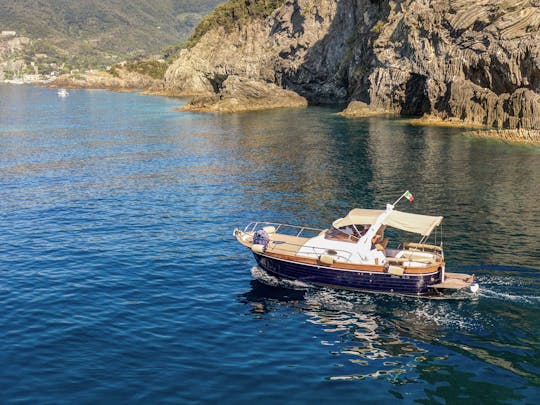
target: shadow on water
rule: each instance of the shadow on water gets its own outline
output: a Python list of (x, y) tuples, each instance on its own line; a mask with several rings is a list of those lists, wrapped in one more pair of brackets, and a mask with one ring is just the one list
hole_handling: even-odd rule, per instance
[[(534, 338), (540, 319), (537, 314), (540, 301), (533, 308), (527, 300), (508, 301), (505, 297), (491, 294), (473, 299), (449, 300), (429, 300), (398, 296), (372, 294), (312, 287), (308, 285), (279, 281), (256, 267), (251, 271), (257, 279), (251, 282), (251, 289), (238, 297), (239, 301), (247, 305), (252, 316), (258, 320), (292, 310), (300, 314), (293, 320), (301, 324), (316, 326), (315, 332), (319, 338), (318, 355), (330, 362), (340, 361), (342, 365), (340, 374), (323, 376), (329, 381), (383, 380), (391, 384), (388, 393), (402, 400), (412, 384), (423, 382), (421, 397), (428, 402), (459, 397), (468, 400), (478, 399), (508, 401), (522, 400), (531, 394), (519, 392), (526, 385), (540, 386), (538, 353), (540, 349)], [(482, 371), (468, 370), (467, 364), (478, 366), (480, 361)], [(497, 383), (497, 378), (506, 378), (506, 387)], [(307, 340), (305, 345), (314, 345), (313, 341)]]

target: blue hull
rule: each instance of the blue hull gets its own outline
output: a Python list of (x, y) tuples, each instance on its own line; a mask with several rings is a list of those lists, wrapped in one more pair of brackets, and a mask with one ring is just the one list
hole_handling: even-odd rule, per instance
[(414, 274), (399, 276), (387, 273), (363, 271), (350, 271), (284, 260), (253, 253), (259, 266), (268, 273), (279, 278), (302, 281), (310, 284), (373, 292), (395, 293), (409, 295), (431, 295), (435, 293), (429, 286), (440, 281), (441, 273), (436, 271), (428, 274)]

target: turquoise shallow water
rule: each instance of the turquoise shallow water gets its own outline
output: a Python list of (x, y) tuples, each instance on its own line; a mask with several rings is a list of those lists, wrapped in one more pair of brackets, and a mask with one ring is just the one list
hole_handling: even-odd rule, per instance
[[(0, 403), (326, 403), (396, 402), (411, 403), (537, 403), (540, 396), (540, 222), (540, 150), (536, 147), (512, 145), (464, 136), (456, 129), (411, 127), (398, 121), (377, 119), (348, 121), (323, 108), (224, 115), (199, 115), (172, 111), (182, 100), (100, 91), (72, 90), (66, 99), (57, 98), (55, 90), (30, 87), (0, 86), (0, 334), (3, 346), (0, 356)], [(252, 255), (236, 244), (231, 230), (253, 220), (270, 220), (323, 227), (355, 206), (380, 208), (407, 189), (416, 194), (415, 202), (400, 209), (446, 216), (443, 228), (448, 270), (477, 273), (482, 290), (478, 298), (434, 301), (301, 287), (276, 283), (254, 268)]]

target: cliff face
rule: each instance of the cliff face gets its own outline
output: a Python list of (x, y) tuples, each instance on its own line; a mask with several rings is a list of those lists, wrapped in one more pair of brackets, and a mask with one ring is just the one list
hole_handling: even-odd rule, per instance
[(166, 73), (165, 85), (169, 92), (180, 94), (219, 94), (226, 79), (232, 75), (256, 81), (273, 83), (296, 92), (315, 104), (361, 101), (362, 109), (394, 114), (417, 116), (427, 115), (500, 128), (519, 128), (540, 129), (540, 0), (505, 1), (501, 0), (481, 0), (473, 2), (466, 0), (288, 0), (266, 19), (252, 21), (229, 31), (217, 27), (207, 32), (193, 48), (183, 51)]

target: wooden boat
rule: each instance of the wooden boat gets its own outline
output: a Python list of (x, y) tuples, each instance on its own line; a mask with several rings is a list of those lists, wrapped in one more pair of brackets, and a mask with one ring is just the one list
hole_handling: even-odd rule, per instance
[[(391, 293), (419, 296), (438, 296), (459, 291), (477, 292), (479, 288), (474, 275), (445, 272), (444, 252), (441, 241), (438, 245), (426, 243), (432, 234), (436, 235), (444, 217), (414, 214), (394, 210), (394, 206), (404, 197), (414, 199), (407, 190), (394, 204), (387, 204), (386, 210), (353, 209), (346, 217), (335, 220), (329, 229), (322, 229), (268, 222), (252, 222), (243, 229), (234, 229), (234, 235), (241, 244), (251, 250), (259, 267), (271, 275), (283, 279), (298, 280), (309, 284), (365, 291)], [(419, 242), (399, 244), (393, 248), (385, 232), (391, 233), (392, 228), (421, 236)]]

